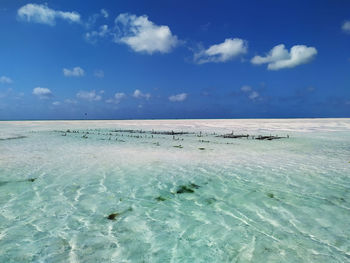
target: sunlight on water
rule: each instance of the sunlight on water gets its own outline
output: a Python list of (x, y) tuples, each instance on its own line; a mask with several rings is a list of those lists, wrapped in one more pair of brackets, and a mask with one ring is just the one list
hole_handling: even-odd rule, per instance
[[(301, 120), (173, 120), (151, 121), (112, 121), (0, 122), (0, 262), (350, 262), (350, 119), (305, 119)], [(238, 134), (290, 137), (270, 140), (256, 140), (257, 137), (223, 138), (218, 135), (231, 134)]]

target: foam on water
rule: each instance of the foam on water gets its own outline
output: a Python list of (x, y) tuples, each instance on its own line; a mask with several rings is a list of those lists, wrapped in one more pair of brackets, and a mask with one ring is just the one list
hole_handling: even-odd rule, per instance
[[(350, 119), (304, 119), (300, 120), (173, 120), (151, 121), (88, 121), (0, 122), (0, 262), (350, 262)], [(290, 135), (290, 138), (268, 141), (222, 138), (215, 136), (233, 131), (237, 133)], [(185, 131), (190, 133), (176, 136), (146, 133), (113, 132), (119, 130), (134, 129), (146, 131)], [(116, 213), (115, 221), (107, 219), (111, 213)]]

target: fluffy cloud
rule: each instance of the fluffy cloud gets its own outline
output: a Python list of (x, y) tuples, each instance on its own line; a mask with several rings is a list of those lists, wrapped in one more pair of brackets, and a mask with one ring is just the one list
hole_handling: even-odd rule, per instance
[(302, 64), (308, 63), (316, 56), (317, 52), (316, 48), (312, 47), (308, 47), (304, 45), (296, 45), (292, 47), (289, 52), (286, 48), (284, 44), (280, 44), (271, 49), (269, 53), (264, 56), (256, 56), (252, 58), (251, 62), (257, 65), (264, 64), (268, 64), (268, 70), (277, 70), (285, 68), (292, 68)]
[(138, 98), (144, 98), (148, 100), (151, 96), (151, 94), (149, 93), (142, 93), (140, 90), (136, 89), (133, 94), (133, 97)]
[(109, 12), (108, 14), (107, 10), (103, 9), (100, 10), (102, 16), (105, 18), (108, 18), (109, 16)]
[(185, 100), (186, 100), (186, 99), (188, 95), (185, 93), (181, 93), (179, 94), (170, 96), (168, 99), (172, 102), (181, 102)]
[(59, 101), (55, 101), (51, 104), (54, 106), (59, 106), (61, 103)]
[(5, 76), (1, 76), (0, 79), (0, 83), (7, 84), (11, 84), (13, 82), (12, 79), (8, 78), (10, 77)]
[(246, 85), (241, 87), (241, 91), (246, 92), (248, 92), (252, 90), (252, 88), (250, 86)]
[(248, 49), (247, 41), (237, 38), (232, 39), (225, 39), (224, 43), (216, 44), (211, 46), (207, 49), (203, 50), (203, 49), (198, 52), (194, 54), (194, 61), (199, 64), (211, 62), (225, 62), (233, 59), (238, 56), (246, 53)]
[(78, 23), (80, 22), (80, 14), (75, 12), (67, 12), (56, 10), (54, 10), (50, 8), (46, 5), (31, 4), (27, 4), (18, 9), (17, 14), (19, 18), (20, 19), (24, 21), (51, 25), (55, 25), (56, 21), (57, 18), (65, 20), (69, 22), (73, 22)]
[(110, 31), (108, 27), (108, 25), (101, 25), (97, 31), (95, 31), (87, 32), (85, 35), (85, 39), (90, 42), (93, 43), (95, 43), (99, 37), (105, 37)]
[(342, 30), (345, 32), (350, 33), (350, 21), (346, 21), (342, 26)]
[(53, 95), (50, 89), (47, 88), (37, 87), (33, 89), (32, 93), (37, 96), (41, 99), (47, 99), (52, 97)]
[(131, 47), (134, 51), (138, 52), (142, 52), (150, 54), (157, 52), (163, 53), (167, 53), (171, 51), (179, 42), (177, 36), (173, 35), (171, 31), (168, 26), (162, 25), (157, 25), (150, 21), (146, 15), (138, 16), (126, 13), (122, 13), (115, 20), (116, 27), (119, 29), (119, 33), (115, 39), (116, 42), (120, 42), (126, 44)]
[(89, 101), (100, 101), (102, 98), (102, 96), (97, 94), (95, 90), (91, 90), (93, 91), (80, 91), (76, 94), (77, 98)]
[(80, 77), (84, 75), (84, 70), (82, 68), (78, 67), (74, 67), (73, 69), (68, 69), (64, 68), (63, 71), (64, 76), (69, 77)]
[(121, 100), (126, 97), (126, 94), (124, 93), (115, 93), (114, 98), (106, 100), (107, 103), (114, 103), (116, 104), (120, 103)]
[(260, 96), (258, 92), (254, 91), (253, 91), (249, 94), (248, 98), (249, 96), (249, 99), (254, 100), (258, 98)]

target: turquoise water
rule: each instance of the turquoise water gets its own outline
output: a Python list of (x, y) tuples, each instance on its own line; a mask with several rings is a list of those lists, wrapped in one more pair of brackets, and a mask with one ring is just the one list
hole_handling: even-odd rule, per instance
[[(350, 119), (299, 120), (213, 120), (111, 121), (11, 122), (0, 122), (0, 262), (350, 262)], [(267, 135), (271, 134), (291, 137), (272, 141), (222, 138), (216, 136), (233, 131), (238, 134)], [(177, 135), (152, 134), (152, 131), (183, 131), (189, 134)], [(110, 214), (116, 214), (114, 220), (107, 219)]]

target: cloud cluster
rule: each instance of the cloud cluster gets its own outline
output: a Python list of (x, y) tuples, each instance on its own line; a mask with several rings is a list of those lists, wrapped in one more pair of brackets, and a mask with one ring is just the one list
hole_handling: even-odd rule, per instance
[(247, 95), (250, 100), (254, 100), (260, 97), (260, 94), (256, 91), (253, 90), (251, 86), (246, 85), (241, 87), (241, 91)]
[(77, 98), (89, 101), (100, 101), (102, 98), (102, 96), (98, 94), (97, 94), (95, 90), (90, 91), (86, 91), (80, 90), (82, 91), (79, 91), (76, 95)]
[(121, 100), (126, 97), (126, 94), (121, 92), (117, 93), (115, 93), (114, 98), (106, 100), (107, 103), (113, 103), (117, 104), (120, 103)]
[(165, 25), (157, 25), (150, 21), (146, 15), (140, 16), (132, 15), (134, 14), (123, 13), (118, 16), (115, 20), (116, 27), (120, 31), (116, 36), (115, 41), (119, 43), (123, 43), (128, 45), (131, 49), (137, 52), (141, 52), (145, 53), (152, 54), (156, 52), (162, 53), (166, 53), (170, 52), (173, 48), (177, 46), (179, 42), (177, 36), (173, 35), (169, 27)]
[(277, 70), (287, 68), (292, 68), (302, 64), (308, 63), (316, 56), (317, 52), (316, 48), (312, 47), (308, 47), (304, 45), (296, 45), (292, 47), (289, 52), (283, 43), (272, 48), (269, 53), (264, 56), (256, 56), (252, 58), (251, 63), (258, 65), (263, 64), (268, 64), (268, 70)]
[(6, 76), (1, 76), (0, 79), (0, 83), (7, 84), (11, 84), (13, 82), (12, 79)]
[(343, 25), (342, 26), (342, 30), (347, 33), (350, 33), (350, 21), (345, 21)]
[(33, 94), (33, 95), (37, 96), (41, 99), (48, 99), (52, 97), (53, 95), (50, 89), (47, 88), (37, 87), (35, 88), (34, 88), (32, 92)]
[(64, 68), (63, 71), (64, 76), (69, 77), (79, 77), (84, 76), (85, 73), (83, 69), (79, 67), (73, 67), (75, 68), (71, 69)]
[(149, 98), (150, 100), (151, 94), (149, 93), (143, 93), (138, 89), (136, 89), (133, 94), (133, 97), (138, 98), (144, 98), (148, 100)]
[(24, 21), (44, 24), (51, 25), (51, 26), (56, 24), (56, 19), (60, 19), (65, 20), (69, 22), (80, 23), (80, 14), (76, 12), (67, 12), (56, 10), (50, 9), (47, 5), (43, 5), (33, 4), (30, 3), (25, 5), (18, 9), (17, 14), (19, 19)]
[(239, 38), (230, 38), (225, 40), (223, 43), (217, 44), (211, 46), (207, 49), (203, 50), (203, 49), (198, 52), (194, 54), (194, 61), (199, 64), (211, 62), (225, 62), (233, 59), (238, 56), (246, 53), (248, 49), (247, 41)]
[(175, 102), (181, 102), (185, 100), (186, 100), (187, 96), (188, 96), (187, 93), (181, 93), (179, 94), (170, 96), (168, 99), (170, 100), (168, 101)]
[(99, 37), (103, 37), (107, 36), (108, 33), (110, 33), (110, 31), (108, 27), (108, 25), (103, 25), (99, 27), (99, 29), (94, 31), (88, 32), (85, 35), (85, 39), (90, 42), (92, 43), (96, 43), (96, 42)]

